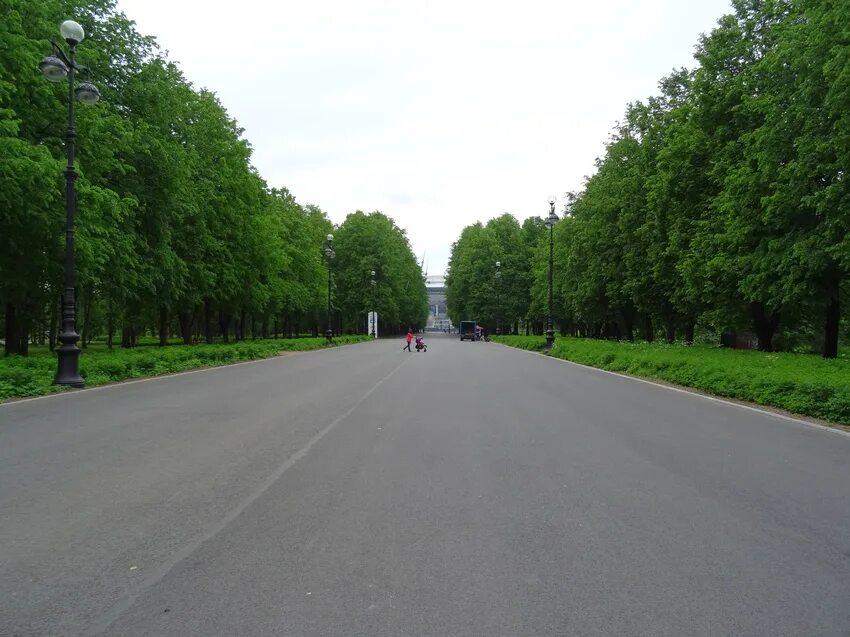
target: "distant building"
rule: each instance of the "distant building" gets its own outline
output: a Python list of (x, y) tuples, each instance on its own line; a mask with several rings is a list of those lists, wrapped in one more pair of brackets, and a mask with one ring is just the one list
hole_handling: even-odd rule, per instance
[(429, 315), (425, 329), (442, 331), (452, 328), (452, 324), (447, 315), (446, 305), (445, 286), (445, 276), (441, 275), (431, 275), (425, 277), (425, 282), (429, 303)]

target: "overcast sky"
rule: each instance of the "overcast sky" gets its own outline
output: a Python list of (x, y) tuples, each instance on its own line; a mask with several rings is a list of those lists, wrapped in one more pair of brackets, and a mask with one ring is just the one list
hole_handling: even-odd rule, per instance
[(118, 0), (118, 5), (145, 35), (153, 35), (195, 86), (213, 89), (254, 148), (253, 163), (270, 186), (289, 188), (299, 202), (317, 204), (338, 224), (353, 210), (383, 211), (405, 229), (418, 258), (425, 254), (430, 275), (444, 272), (452, 245), (464, 226), (509, 212), (521, 219), (548, 213), (547, 196), (581, 188), (616, 121), (622, 117), (627, 103), (655, 94), (658, 80), (676, 67), (694, 67), (693, 52), (700, 34), (710, 32), (719, 17), (730, 11), (730, 0), (620, 0), (519, 2), (466, 0), (442, 1), (302, 0), (298, 2), (191, 0)]

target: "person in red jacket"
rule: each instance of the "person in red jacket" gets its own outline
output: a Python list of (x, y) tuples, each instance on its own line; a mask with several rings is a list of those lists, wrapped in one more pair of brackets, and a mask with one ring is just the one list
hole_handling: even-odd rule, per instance
[(408, 331), (406, 337), (406, 346), (402, 351), (406, 350), (405, 349), (409, 352), (411, 352), (411, 344), (413, 340), (413, 334), (411, 329), (408, 329)]

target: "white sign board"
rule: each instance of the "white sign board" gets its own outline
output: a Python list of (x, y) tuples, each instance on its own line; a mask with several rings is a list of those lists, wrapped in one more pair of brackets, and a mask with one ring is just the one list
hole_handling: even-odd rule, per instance
[(379, 337), (378, 336), (378, 317), (377, 312), (372, 311), (368, 313), (367, 326), (367, 333), (375, 338)]

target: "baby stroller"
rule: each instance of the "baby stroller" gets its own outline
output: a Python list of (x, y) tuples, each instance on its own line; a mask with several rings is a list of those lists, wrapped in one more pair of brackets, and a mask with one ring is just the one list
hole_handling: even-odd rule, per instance
[(422, 351), (427, 353), (427, 346), (424, 342), (422, 337), (417, 336), (415, 339), (415, 348), (417, 352)]

